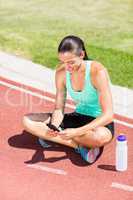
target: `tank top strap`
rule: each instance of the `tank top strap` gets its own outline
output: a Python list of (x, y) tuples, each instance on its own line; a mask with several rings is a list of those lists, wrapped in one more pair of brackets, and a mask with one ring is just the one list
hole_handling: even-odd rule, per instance
[(69, 71), (66, 70), (66, 85), (68, 92), (72, 93), (72, 89), (71, 84), (70, 75)]
[(91, 65), (92, 61), (90, 60), (85, 61), (87, 62), (86, 65), (86, 81), (91, 83), (90, 79), (92, 78), (89, 76), (91, 76), (90, 73), (91, 69)]

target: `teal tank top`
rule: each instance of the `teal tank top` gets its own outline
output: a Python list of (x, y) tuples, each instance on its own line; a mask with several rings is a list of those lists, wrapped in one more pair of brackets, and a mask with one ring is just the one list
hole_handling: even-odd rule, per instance
[(68, 71), (66, 71), (66, 87), (68, 92), (72, 98), (76, 103), (76, 107), (75, 111), (78, 113), (91, 116), (93, 117), (97, 117), (101, 115), (102, 111), (99, 101), (98, 93), (96, 89), (94, 87), (91, 82), (90, 76), (90, 72), (91, 62), (93, 62), (88, 60), (84, 62), (86, 63), (85, 79), (84, 86), (84, 87), (82, 91), (76, 91), (72, 88), (71, 81), (70, 72)]

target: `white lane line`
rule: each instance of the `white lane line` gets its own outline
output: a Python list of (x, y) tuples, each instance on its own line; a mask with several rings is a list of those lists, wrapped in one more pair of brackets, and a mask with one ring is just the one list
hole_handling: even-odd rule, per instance
[[(18, 86), (12, 85), (12, 84), (1, 81), (0, 80), (0, 84), (8, 87), (12, 89), (17, 90), (23, 92), (27, 94), (29, 94), (33, 96), (38, 97), (38, 98), (50, 101), (55, 102), (55, 100), (54, 99), (50, 97), (44, 96), (35, 92), (33, 92), (31, 91)], [(67, 103), (65, 104), (68, 106), (70, 107), (68, 108), (73, 108), (75, 107)]]
[[(33, 96), (38, 97), (38, 98), (54, 102), (56, 101), (54, 99), (50, 97), (44, 96), (35, 92), (33, 92), (31, 91), (18, 86), (12, 85), (14, 84), (7, 83), (3, 81), (0, 81), (0, 84), (8, 87), (12, 89), (17, 90), (23, 92), (27, 94), (29, 94)], [(133, 124), (128, 123), (120, 120), (115, 119), (114, 121), (117, 123), (118, 123), (130, 128), (133, 128)], [(66, 103), (66, 106), (73, 109), (75, 108), (75, 106), (68, 103)]]
[(114, 181), (111, 185), (111, 187), (123, 190), (131, 192), (133, 192), (133, 186), (125, 185), (127, 184), (122, 184), (115, 182)]
[(123, 124), (121, 125), (127, 126), (131, 128), (133, 128), (133, 124), (132, 124), (122, 121), (116, 119), (113, 121), (119, 124)]
[(12, 89), (17, 90), (23, 92), (27, 94), (29, 94), (33, 96), (38, 97), (45, 100), (49, 100), (54, 102), (54, 99), (47, 97), (44, 96), (34, 92), (31, 92), (31, 91), (18, 86), (13, 85), (2, 81), (0, 81), (0, 84), (8, 87)]
[(61, 175), (67, 175), (67, 172), (61, 169), (57, 169), (48, 167), (43, 165), (44, 166), (35, 164), (32, 165), (28, 164), (27, 167), (33, 168), (39, 170), (40, 170), (51, 173)]

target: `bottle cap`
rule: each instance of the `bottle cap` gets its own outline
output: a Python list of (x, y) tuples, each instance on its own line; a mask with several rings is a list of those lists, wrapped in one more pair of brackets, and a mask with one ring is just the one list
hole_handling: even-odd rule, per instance
[(124, 135), (119, 135), (117, 138), (118, 141), (126, 141), (126, 136)]

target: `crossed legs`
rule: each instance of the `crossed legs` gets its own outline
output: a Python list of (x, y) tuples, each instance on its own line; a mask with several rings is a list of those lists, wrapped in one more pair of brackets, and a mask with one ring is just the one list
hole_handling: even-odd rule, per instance
[(45, 140), (47, 140), (61, 144), (74, 148), (78, 147), (79, 145), (89, 147), (100, 147), (105, 145), (109, 143), (112, 139), (112, 135), (109, 129), (105, 127), (99, 127), (94, 130), (90, 131), (88, 131), (82, 136), (72, 138), (74, 139), (67, 140), (63, 139), (60, 135), (54, 136), (50, 136), (52, 135), (48, 134), (48, 128), (46, 124), (50, 121), (51, 113), (32, 113), (24, 116), (23, 121), (23, 123), (25, 130), (34, 135)]

